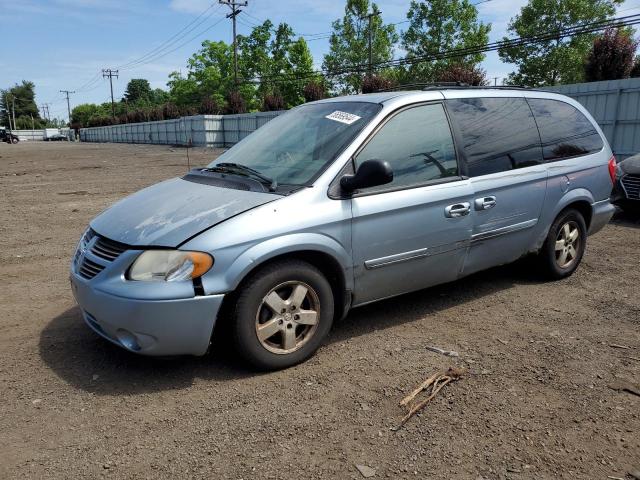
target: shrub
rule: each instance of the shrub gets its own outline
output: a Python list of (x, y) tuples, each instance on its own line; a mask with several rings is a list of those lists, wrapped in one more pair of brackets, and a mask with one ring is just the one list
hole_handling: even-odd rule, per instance
[(599, 37), (595, 39), (591, 50), (588, 56), (585, 65), (585, 79), (589, 82), (593, 81), (612, 80), (620, 79), (629, 77), (634, 67), (634, 58), (637, 47), (637, 42), (633, 40), (630, 34), (619, 28), (609, 28)]
[(462, 64), (453, 64), (444, 69), (437, 77), (437, 82), (447, 82), (460, 83), (473, 86), (485, 86), (489, 84), (485, 71), (477, 66)]
[(175, 104), (169, 102), (164, 105), (163, 110), (164, 118), (168, 120), (171, 119), (175, 119), (180, 117), (180, 112), (178, 108)]
[(286, 108), (284, 99), (278, 91), (274, 93), (265, 95), (263, 99), (263, 111), (274, 111), (283, 110)]
[(245, 100), (242, 96), (238, 91), (231, 91), (226, 95), (226, 100), (225, 113), (229, 114), (233, 114), (246, 113), (247, 109)]
[(206, 97), (202, 99), (202, 100), (198, 110), (198, 113), (205, 115), (212, 115), (219, 114), (221, 109), (215, 99), (211, 97)]
[(393, 81), (382, 76), (376, 75), (367, 75), (364, 79), (362, 85), (362, 93), (373, 93), (381, 91), (391, 89), (394, 85)]
[(303, 90), (303, 94), (306, 102), (317, 101), (326, 98), (326, 89), (323, 83), (316, 81), (312, 80), (304, 86)]

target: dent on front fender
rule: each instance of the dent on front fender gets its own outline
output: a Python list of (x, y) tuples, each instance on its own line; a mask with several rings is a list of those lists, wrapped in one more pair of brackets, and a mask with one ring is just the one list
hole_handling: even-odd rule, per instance
[[(223, 265), (214, 265), (211, 271), (202, 278), (203, 287), (206, 294), (226, 293), (235, 290), (242, 280), (254, 269), (260, 265), (278, 256), (304, 251), (313, 251), (328, 254), (344, 269), (345, 285), (348, 290), (353, 288), (352, 262), (351, 257), (344, 247), (334, 239), (326, 235), (314, 233), (299, 233), (280, 237), (276, 237), (252, 246), (237, 254), (234, 258), (227, 262), (222, 261)], [(224, 257), (229, 252), (215, 252), (218, 257)]]

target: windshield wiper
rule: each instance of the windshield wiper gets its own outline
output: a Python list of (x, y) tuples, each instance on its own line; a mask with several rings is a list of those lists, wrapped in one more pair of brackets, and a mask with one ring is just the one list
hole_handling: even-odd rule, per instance
[(252, 168), (241, 164), (222, 162), (204, 170), (234, 173), (255, 178), (262, 182), (263, 184), (267, 184), (271, 192), (276, 191), (278, 184), (276, 180), (266, 176)]

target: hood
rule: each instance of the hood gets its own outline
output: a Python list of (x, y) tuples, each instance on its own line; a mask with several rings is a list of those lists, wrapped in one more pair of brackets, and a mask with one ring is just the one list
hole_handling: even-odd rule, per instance
[(91, 226), (97, 233), (115, 241), (134, 246), (157, 246), (174, 247), (204, 230), (240, 213), (277, 199), (281, 195), (220, 187), (192, 182), (182, 179), (172, 179), (144, 189), (116, 203), (102, 213), (91, 222)]
[(640, 175), (640, 154), (628, 158), (620, 162), (619, 165), (620, 168), (624, 173), (629, 174)]

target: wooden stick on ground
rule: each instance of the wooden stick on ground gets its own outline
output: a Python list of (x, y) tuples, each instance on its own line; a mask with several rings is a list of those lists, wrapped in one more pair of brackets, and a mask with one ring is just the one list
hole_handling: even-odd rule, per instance
[(403, 426), (410, 418), (424, 408), (438, 393), (438, 392), (448, 384), (461, 378), (464, 373), (464, 369), (450, 367), (448, 370), (434, 374), (426, 380), (417, 388), (399, 402), (401, 406), (406, 406), (418, 395), (423, 391), (429, 390), (431, 386), (431, 392), (427, 398), (409, 407), (408, 413), (404, 416), (396, 430)]

